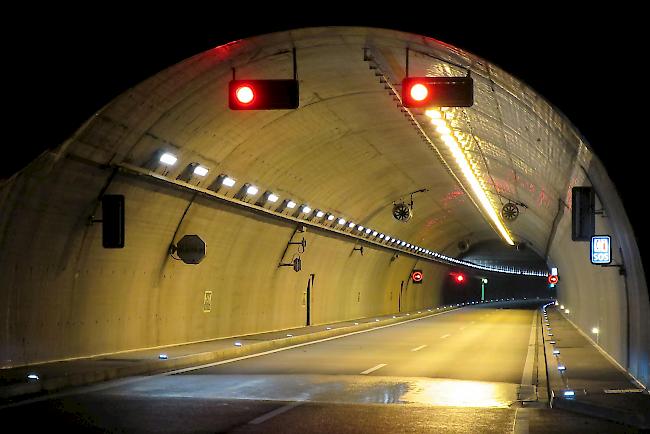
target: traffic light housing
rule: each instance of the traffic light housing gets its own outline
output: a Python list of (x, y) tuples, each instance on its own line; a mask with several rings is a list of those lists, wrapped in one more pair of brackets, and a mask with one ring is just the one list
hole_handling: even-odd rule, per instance
[(422, 284), (423, 280), (423, 274), (422, 270), (413, 270), (411, 274), (411, 278), (414, 284)]
[(265, 110), (288, 109), (296, 109), (299, 105), (299, 84), (297, 80), (289, 79), (264, 79), (260, 80), (231, 80), (229, 83), (229, 108), (232, 110)]
[(471, 107), (473, 104), (473, 79), (470, 77), (405, 77), (402, 82), (402, 103), (404, 107), (413, 108), (446, 107)]

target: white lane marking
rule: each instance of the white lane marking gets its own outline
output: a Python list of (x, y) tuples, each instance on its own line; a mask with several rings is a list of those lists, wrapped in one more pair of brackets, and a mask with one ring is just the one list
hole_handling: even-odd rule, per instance
[(534, 311), (532, 321), (527, 353), (523, 371), (521, 381), (521, 385), (532, 385), (532, 379), (534, 358), (535, 354), (536, 340), (536, 321), (537, 313), (538, 312)]
[(247, 423), (250, 424), (259, 424), (268, 420), (278, 415), (286, 412), (298, 406), (303, 404), (303, 402), (293, 402), (295, 403), (288, 404), (258, 417)]
[(446, 334), (442, 336), (439, 338), (444, 339), (451, 336), (450, 334)]
[(379, 364), (362, 372), (359, 374), (365, 375), (375, 371), (387, 365), (388, 364)]
[(422, 345), (412, 349), (411, 351), (414, 352), (418, 351), (428, 346), (429, 345)]
[(524, 409), (517, 408), (515, 412), (514, 422), (513, 427), (513, 434), (529, 434), (529, 412)]

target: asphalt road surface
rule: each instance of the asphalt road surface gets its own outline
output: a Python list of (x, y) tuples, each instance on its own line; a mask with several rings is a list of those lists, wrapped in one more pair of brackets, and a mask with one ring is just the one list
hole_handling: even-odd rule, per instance
[(541, 403), (522, 404), (522, 400), (534, 400), (535, 318), (536, 310), (472, 307), (407, 322), (235, 360), (148, 377), (134, 377), (68, 391), (0, 409), (4, 432), (21, 432), (58, 429), (92, 432), (449, 432), (487, 433), (631, 432), (626, 427), (545, 408)]

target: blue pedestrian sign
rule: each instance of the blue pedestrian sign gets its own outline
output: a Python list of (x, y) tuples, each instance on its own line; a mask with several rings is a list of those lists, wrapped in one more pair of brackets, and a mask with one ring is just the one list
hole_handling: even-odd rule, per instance
[(611, 239), (609, 235), (599, 235), (591, 237), (591, 264), (611, 264)]

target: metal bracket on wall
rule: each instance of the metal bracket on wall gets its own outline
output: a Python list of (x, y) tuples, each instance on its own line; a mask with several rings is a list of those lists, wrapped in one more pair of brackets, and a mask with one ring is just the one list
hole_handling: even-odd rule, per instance
[[(303, 235), (301, 241), (296, 242), (292, 241), (297, 233), (306, 233), (306, 226), (302, 225), (298, 225), (295, 229), (290, 238), (287, 244), (283, 253), (278, 267), (287, 266), (294, 266), (294, 270), (296, 268), (295, 263), (295, 258), (293, 263), (285, 263), (283, 262), (288, 250), (291, 245), (298, 245), (298, 254), (304, 253), (306, 250), (307, 243)], [(298, 266), (296, 271), (299, 271), (300, 266)], [(299, 255), (298, 260), (300, 261)]]
[(619, 269), (619, 275), (624, 276), (626, 275), (626, 270), (624, 264), (601, 264), (601, 267), (618, 267)]

